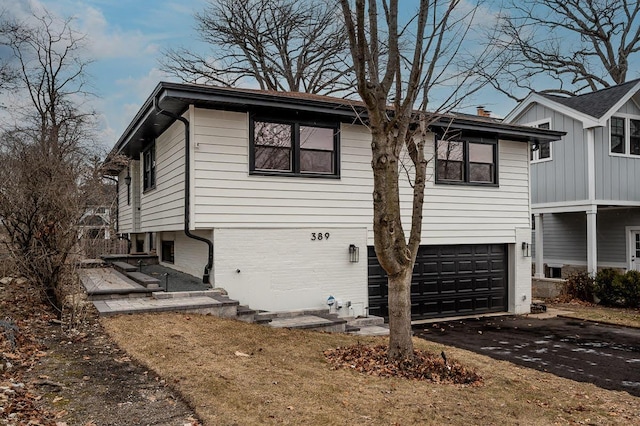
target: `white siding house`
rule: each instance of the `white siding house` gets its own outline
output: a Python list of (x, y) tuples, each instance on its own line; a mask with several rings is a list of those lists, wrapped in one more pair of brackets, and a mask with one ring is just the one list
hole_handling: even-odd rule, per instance
[[(226, 289), (231, 297), (256, 309), (275, 311), (325, 307), (329, 295), (341, 302), (340, 315), (386, 314), (386, 283), (373, 251), (371, 141), (367, 127), (358, 122), (364, 111), (357, 103), (312, 95), (268, 92), (160, 82), (113, 150), (131, 158), (129, 169), (119, 173), (121, 183), (130, 172), (131, 185), (119, 185), (120, 233), (131, 234), (133, 240), (152, 242), (162, 264), (198, 276), (211, 260), (210, 284)], [(414, 319), (496, 311), (528, 312), (530, 303), (530, 261), (522, 247), (530, 243), (529, 142), (558, 140), (560, 132), (502, 124), (495, 120), (464, 115), (442, 117), (434, 123), (432, 137), (426, 148), (429, 161), (421, 249), (414, 274)], [(404, 223), (410, 223), (412, 190), (405, 179), (401, 191)], [(459, 157), (443, 157), (435, 147), (444, 144), (459, 152)], [(214, 244), (210, 260), (207, 245), (184, 234), (185, 223), (190, 232)], [(443, 138), (443, 128), (456, 128), (455, 141)], [(349, 248), (357, 247), (360, 258), (355, 259)], [(444, 172), (446, 162), (457, 172)], [(132, 191), (127, 204), (127, 189)]]

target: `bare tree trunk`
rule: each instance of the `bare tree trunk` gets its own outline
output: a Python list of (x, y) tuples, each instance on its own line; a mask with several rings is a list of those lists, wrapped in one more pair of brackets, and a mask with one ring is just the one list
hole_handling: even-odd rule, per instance
[(410, 295), (412, 271), (412, 263), (395, 275), (388, 277), (388, 286), (389, 324), (390, 331), (388, 355), (390, 359), (405, 359), (413, 357), (413, 345), (411, 327), (411, 301)]
[(399, 174), (398, 153), (394, 151), (401, 145), (395, 139), (397, 135), (376, 131), (380, 126), (372, 126), (372, 166), (374, 173), (374, 191), (373, 195), (374, 203), (374, 243), (377, 256), (382, 266), (388, 274), (388, 296), (390, 333), (389, 350), (389, 357), (393, 359), (400, 359), (411, 358), (413, 353), (413, 343), (411, 337), (410, 285), (413, 266), (413, 256), (407, 245), (401, 219), (399, 192)]

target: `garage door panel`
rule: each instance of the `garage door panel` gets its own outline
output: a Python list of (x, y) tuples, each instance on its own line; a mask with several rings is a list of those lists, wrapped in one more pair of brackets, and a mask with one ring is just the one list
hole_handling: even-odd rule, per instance
[[(412, 320), (481, 313), (507, 311), (506, 245), (465, 245), (463, 246), (424, 246), (420, 247), (412, 277), (411, 293), (412, 303)], [(373, 247), (369, 247), (369, 284), (370, 290), (369, 301), (371, 314), (388, 317), (387, 280), (383, 270), (378, 264)]]

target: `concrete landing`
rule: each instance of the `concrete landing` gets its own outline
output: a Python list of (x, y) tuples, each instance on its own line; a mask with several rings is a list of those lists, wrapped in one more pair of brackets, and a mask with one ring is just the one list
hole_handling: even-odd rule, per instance
[(228, 304), (207, 296), (199, 296), (195, 297), (173, 298), (163, 298), (161, 299), (151, 298), (99, 300), (93, 302), (101, 316), (107, 316), (123, 314), (150, 312), (159, 312), (176, 311), (205, 314), (210, 314), (223, 317), (231, 317), (235, 316), (235, 304)]

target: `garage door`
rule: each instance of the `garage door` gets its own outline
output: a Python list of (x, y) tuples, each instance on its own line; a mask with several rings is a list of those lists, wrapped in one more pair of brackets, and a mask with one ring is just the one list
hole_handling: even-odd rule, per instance
[[(412, 320), (507, 311), (507, 264), (506, 245), (447, 245), (443, 246), (420, 246), (413, 273), (411, 289)], [(368, 247), (368, 270), (369, 314), (388, 318), (388, 306), (387, 297), (388, 293), (386, 273), (378, 263), (373, 247)]]

